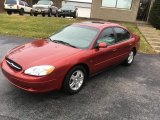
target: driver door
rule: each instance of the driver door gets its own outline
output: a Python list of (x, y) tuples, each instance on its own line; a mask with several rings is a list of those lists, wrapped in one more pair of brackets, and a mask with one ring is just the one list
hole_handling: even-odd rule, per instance
[(97, 48), (93, 49), (93, 64), (94, 72), (100, 71), (101, 70), (107, 67), (114, 65), (116, 63), (117, 51), (117, 46), (115, 45), (116, 41), (115, 32), (114, 34), (113, 28), (107, 28), (103, 30), (98, 39), (96, 42), (96, 47), (98, 44), (99, 43), (104, 42), (108, 45), (107, 46), (106, 48)]

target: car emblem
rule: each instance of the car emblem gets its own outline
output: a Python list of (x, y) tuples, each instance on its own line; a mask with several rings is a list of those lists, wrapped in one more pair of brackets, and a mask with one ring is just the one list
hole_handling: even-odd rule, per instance
[(17, 66), (13, 63), (7, 60), (6, 60), (8, 64), (12, 67), (17, 68), (15, 69), (21, 70), (21, 68)]

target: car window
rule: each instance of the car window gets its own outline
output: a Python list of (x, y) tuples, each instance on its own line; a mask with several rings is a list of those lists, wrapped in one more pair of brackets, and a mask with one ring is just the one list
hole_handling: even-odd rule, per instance
[(6, 0), (5, 4), (17, 4), (17, 0)]
[(49, 1), (38, 1), (37, 5), (51, 5), (51, 2)]
[(119, 27), (115, 28), (114, 28), (117, 38), (117, 42), (119, 42), (124, 40), (128, 40), (130, 37), (130, 33), (126, 30), (122, 28), (117, 28)]
[(30, 6), (25, 2), (24, 1), (25, 6), (29, 6), (28, 7)]
[(23, 1), (19, 1), (19, 5), (24, 5), (24, 2)]
[(100, 35), (98, 39), (97, 43), (104, 42), (108, 45), (110, 45), (114, 44), (116, 39), (115, 38), (114, 32), (112, 28), (108, 28), (104, 30), (103, 31)]
[(66, 27), (61, 30), (60, 31), (56, 33), (52, 36), (50, 38), (52, 41), (57, 40), (61, 41), (66, 42), (78, 48), (85, 49), (89, 47), (92, 42), (95, 38), (98, 33), (98, 29), (92, 27), (82, 26), (76, 25), (72, 25), (67, 27)]
[(64, 5), (62, 8), (62, 9), (67, 10), (75, 10), (75, 6), (69, 5)]

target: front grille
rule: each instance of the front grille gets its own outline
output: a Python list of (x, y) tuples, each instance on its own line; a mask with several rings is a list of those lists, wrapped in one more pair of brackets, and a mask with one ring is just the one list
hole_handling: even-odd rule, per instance
[(64, 10), (61, 12), (66, 12), (67, 13), (72, 11), (69, 10)]
[(35, 9), (39, 9), (40, 10), (44, 9), (44, 7), (35, 7)]
[(21, 71), (22, 69), (22, 67), (18, 64), (10, 59), (6, 58), (6, 61), (8, 65), (11, 69), (13, 69), (17, 71)]

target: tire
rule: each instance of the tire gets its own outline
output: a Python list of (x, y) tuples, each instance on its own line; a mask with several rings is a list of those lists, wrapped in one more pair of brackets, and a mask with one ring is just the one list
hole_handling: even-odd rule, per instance
[(64, 81), (63, 84), (62, 88), (64, 92), (71, 95), (75, 94), (79, 92), (83, 86), (86, 80), (88, 75), (87, 76), (87, 72), (86, 69), (82, 66), (77, 66), (73, 68), (68, 72), (68, 74), (66, 76)]
[(78, 13), (76, 11), (75, 14), (73, 17), (73, 18), (77, 18), (78, 17)]
[(52, 12), (51, 9), (48, 13), (48, 17), (51, 17), (52, 16)]
[(34, 16), (37, 16), (37, 13), (34, 13)]
[(32, 9), (30, 12), (30, 16), (33, 16), (34, 15)]
[(21, 15), (24, 15), (24, 9), (20, 9), (19, 14), (19, 15), (23, 16)]
[(42, 17), (45, 17), (45, 13), (44, 14), (43, 12)]
[(7, 14), (10, 15), (13, 13), (11, 11), (7, 11)]
[(57, 12), (53, 15), (56, 17), (58, 16), (58, 12), (56, 11)]
[(64, 14), (63, 17), (64, 18), (65, 18)]
[(127, 58), (123, 63), (123, 65), (128, 66), (129, 66), (133, 63), (135, 55), (135, 51), (133, 50), (131, 50)]

